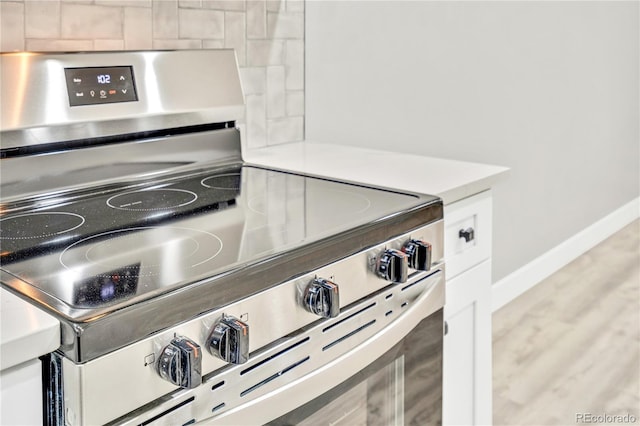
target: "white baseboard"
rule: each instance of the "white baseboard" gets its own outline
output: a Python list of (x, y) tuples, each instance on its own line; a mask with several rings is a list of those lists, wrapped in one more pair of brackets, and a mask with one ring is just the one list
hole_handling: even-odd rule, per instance
[(494, 312), (531, 288), (573, 260), (636, 219), (640, 216), (640, 198), (636, 198), (610, 214), (579, 232), (532, 261), (492, 285), (492, 311)]

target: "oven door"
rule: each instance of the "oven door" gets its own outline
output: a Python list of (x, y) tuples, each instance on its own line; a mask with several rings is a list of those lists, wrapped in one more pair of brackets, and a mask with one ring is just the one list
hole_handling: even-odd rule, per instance
[[(294, 408), (286, 414), (269, 423), (271, 425), (331, 425), (340, 426), (369, 425), (441, 425), (442, 367), (442, 312), (441, 310), (422, 321), (407, 337), (369, 365), (337, 386), (300, 407)], [(336, 371), (332, 374), (349, 376), (350, 371)], [(300, 391), (305, 392), (302, 385)]]
[(303, 376), (281, 384), (278, 388), (242, 405), (207, 420), (202, 424), (241, 425), (255, 425), (259, 424), (282, 425), (441, 425), (443, 318), (442, 308), (444, 301), (444, 273), (438, 273), (424, 280), (428, 289), (409, 305), (399, 317), (377, 333), (343, 355)]

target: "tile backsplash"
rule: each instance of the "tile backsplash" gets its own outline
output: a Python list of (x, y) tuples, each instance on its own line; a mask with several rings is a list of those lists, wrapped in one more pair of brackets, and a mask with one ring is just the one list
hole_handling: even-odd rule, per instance
[(239, 121), (246, 149), (301, 140), (304, 135), (304, 0), (0, 0), (0, 47), (3, 52), (20, 50), (41, 51), (139, 50), (160, 49), (234, 48), (237, 54), (246, 101), (246, 113), (244, 119)]

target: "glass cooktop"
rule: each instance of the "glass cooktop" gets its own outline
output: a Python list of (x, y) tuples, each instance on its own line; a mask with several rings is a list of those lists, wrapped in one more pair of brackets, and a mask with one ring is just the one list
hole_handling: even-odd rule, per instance
[(114, 304), (127, 299), (164, 293), (192, 282), (277, 255), (425, 203), (425, 197), (399, 193), (244, 165), (230, 168), (202, 171), (140, 188), (106, 192), (36, 210), (3, 216), (0, 220), (0, 260), (2, 269), (43, 292), (74, 308), (89, 308)]

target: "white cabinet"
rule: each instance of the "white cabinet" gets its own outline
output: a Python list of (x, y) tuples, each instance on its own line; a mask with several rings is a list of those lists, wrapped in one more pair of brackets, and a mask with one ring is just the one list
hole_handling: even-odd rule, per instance
[(41, 425), (43, 420), (42, 409), (42, 375), (41, 360), (35, 359), (7, 369), (0, 372), (0, 424), (5, 425)]
[(55, 351), (60, 345), (60, 324), (58, 320), (6, 290), (0, 287), (0, 425), (41, 425), (43, 420), (42, 405), (42, 365), (39, 356)]
[(445, 254), (447, 283), (444, 314), (446, 325), (446, 334), (444, 338), (443, 371), (443, 425), (487, 425), (492, 423), (491, 297), (491, 191), (487, 191), (445, 206)]

